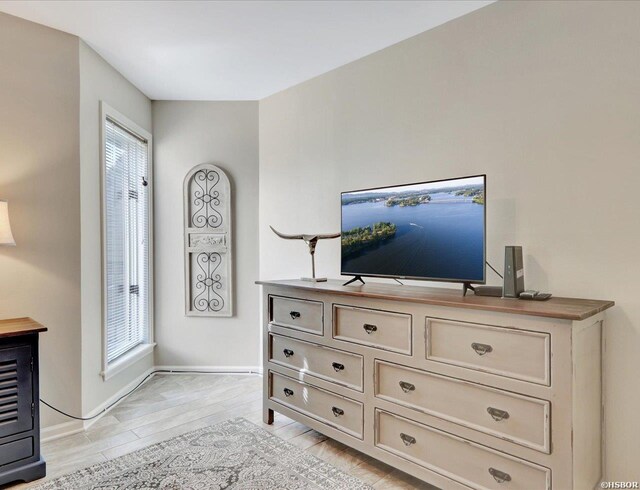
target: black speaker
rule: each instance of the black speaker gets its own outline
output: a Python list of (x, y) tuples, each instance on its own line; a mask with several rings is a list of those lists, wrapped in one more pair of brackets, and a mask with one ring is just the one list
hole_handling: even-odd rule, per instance
[(518, 298), (520, 293), (525, 290), (524, 281), (524, 271), (522, 247), (520, 246), (505, 246), (504, 280), (503, 297)]

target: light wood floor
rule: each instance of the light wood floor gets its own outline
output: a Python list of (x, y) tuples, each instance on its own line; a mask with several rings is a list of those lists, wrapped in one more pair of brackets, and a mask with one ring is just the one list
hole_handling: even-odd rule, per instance
[[(262, 377), (250, 375), (170, 374), (154, 376), (137, 391), (100, 419), (85, 432), (44, 443), (42, 449), (47, 465), (47, 480), (86, 466), (120, 456), (172, 437), (231, 418), (241, 416), (297, 446), (370, 484), (377, 489), (435, 489), (435, 488), (372, 458), (350, 448), (276, 412), (274, 425), (270, 426), (262, 423), (261, 399)], [(15, 488), (29, 488), (27, 484)]]

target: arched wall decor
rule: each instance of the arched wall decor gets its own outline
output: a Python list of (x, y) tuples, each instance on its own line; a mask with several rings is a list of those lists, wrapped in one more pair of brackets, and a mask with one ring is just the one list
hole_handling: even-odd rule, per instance
[(230, 181), (223, 170), (212, 164), (202, 164), (195, 167), (186, 175), (184, 183), (185, 269), (186, 316), (233, 316), (232, 248), (231, 209), (231, 196)]

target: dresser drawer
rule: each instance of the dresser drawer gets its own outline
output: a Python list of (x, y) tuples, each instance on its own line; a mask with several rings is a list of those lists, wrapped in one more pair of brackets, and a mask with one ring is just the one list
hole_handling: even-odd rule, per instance
[(270, 296), (270, 322), (274, 323), (278, 325), (320, 335), (323, 335), (323, 303), (318, 301), (306, 300), (275, 296)]
[(358, 438), (363, 439), (363, 405), (356, 401), (352, 400), (274, 372), (270, 372), (270, 387), (269, 398), (281, 404)]
[(376, 375), (375, 396), (380, 398), (507, 440), (544, 452), (550, 453), (549, 402), (504, 391), (460, 380), (381, 361), (376, 361), (375, 370)]
[(426, 318), (426, 359), (438, 361), (508, 377), (550, 386), (550, 334), (546, 333), (520, 330), (454, 321)]
[(26, 437), (28, 438), (21, 439), (4, 444), (0, 444), (0, 469), (4, 465), (22, 460), (30, 457), (34, 455), (34, 442), (33, 437)]
[(495, 451), (447, 433), (393, 414), (376, 409), (376, 426), (375, 445), (380, 448), (418, 464), (475, 489), (492, 490), (514, 489), (529, 490), (548, 490), (550, 486), (550, 470), (509, 455)]
[(300, 340), (274, 334), (270, 334), (270, 361), (288, 367), (301, 371), (308, 374), (358, 390), (363, 392), (363, 357), (359, 355)]
[(411, 338), (412, 326), (412, 316), (407, 314), (370, 309), (339, 305), (334, 305), (334, 338), (377, 348), (411, 355), (412, 349)]

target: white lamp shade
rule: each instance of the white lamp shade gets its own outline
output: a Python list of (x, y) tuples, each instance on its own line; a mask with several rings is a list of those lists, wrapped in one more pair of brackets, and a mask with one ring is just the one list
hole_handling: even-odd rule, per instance
[(11, 246), (16, 246), (15, 241), (13, 237), (10, 225), (8, 210), (8, 202), (6, 201), (0, 200), (0, 245)]

